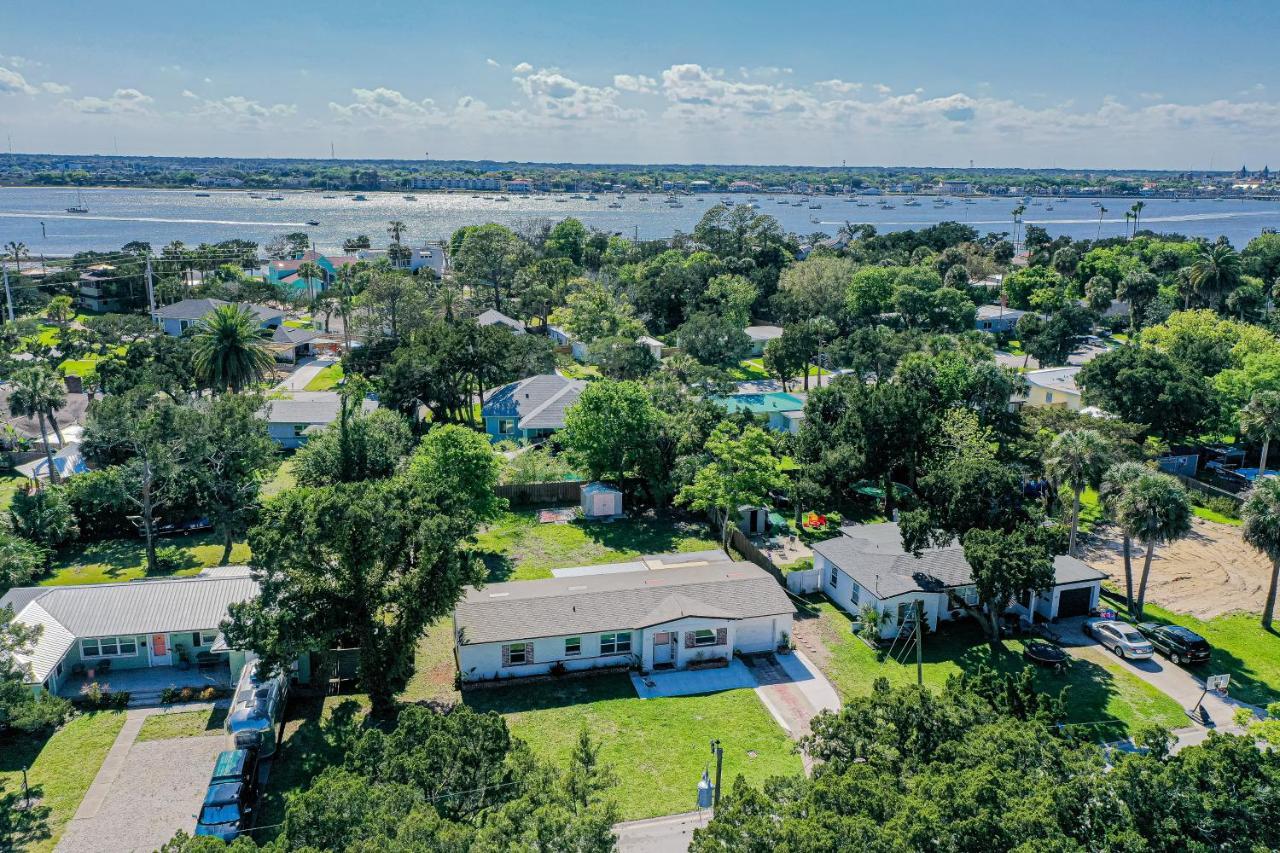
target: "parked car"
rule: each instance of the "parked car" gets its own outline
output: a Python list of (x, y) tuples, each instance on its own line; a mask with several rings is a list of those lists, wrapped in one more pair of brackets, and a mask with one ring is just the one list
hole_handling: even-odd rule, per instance
[(1124, 622), (1101, 619), (1089, 619), (1084, 624), (1084, 630), (1087, 635), (1097, 639), (1100, 644), (1122, 658), (1143, 659), (1151, 658), (1155, 652), (1152, 644), (1134, 626)]
[(213, 836), (229, 843), (247, 827), (256, 803), (257, 756), (255, 751), (240, 749), (225, 751), (219, 754), (199, 815), (195, 835)]
[(1204, 638), (1184, 627), (1175, 625), (1163, 625), (1152, 622), (1144, 622), (1137, 626), (1140, 633), (1147, 638), (1156, 650), (1164, 654), (1175, 664), (1197, 664), (1209, 662), (1212, 647)]

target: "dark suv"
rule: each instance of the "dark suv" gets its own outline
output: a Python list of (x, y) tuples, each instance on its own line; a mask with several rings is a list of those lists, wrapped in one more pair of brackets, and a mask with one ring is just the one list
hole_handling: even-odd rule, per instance
[(1209, 662), (1212, 648), (1204, 638), (1184, 627), (1173, 625), (1163, 625), (1152, 622), (1138, 624), (1138, 629), (1152, 644), (1155, 649), (1165, 655), (1175, 664), (1199, 664)]
[(256, 800), (256, 788), (257, 766), (256, 753), (248, 750), (229, 750), (221, 753), (216, 760), (214, 771), (199, 816), (195, 834), (214, 837), (229, 842), (248, 827)]

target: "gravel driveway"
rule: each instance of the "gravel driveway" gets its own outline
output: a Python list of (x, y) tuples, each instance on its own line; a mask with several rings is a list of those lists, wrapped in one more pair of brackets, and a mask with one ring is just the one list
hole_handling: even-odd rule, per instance
[(179, 828), (192, 833), (216, 756), (224, 747), (225, 739), (220, 735), (133, 742), (95, 814), (79, 814), (69, 824), (56, 850), (68, 853), (90, 853), (158, 850)]

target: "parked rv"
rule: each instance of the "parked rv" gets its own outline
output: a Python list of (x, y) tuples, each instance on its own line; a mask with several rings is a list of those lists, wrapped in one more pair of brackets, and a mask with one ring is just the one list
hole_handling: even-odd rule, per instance
[(256, 662), (245, 664), (238, 681), (232, 705), (226, 720), (229, 748), (255, 750), (259, 758), (265, 758), (273, 754), (277, 746), (279, 728), (283, 718), (289, 685), (288, 673), (282, 673), (263, 679), (258, 676)]

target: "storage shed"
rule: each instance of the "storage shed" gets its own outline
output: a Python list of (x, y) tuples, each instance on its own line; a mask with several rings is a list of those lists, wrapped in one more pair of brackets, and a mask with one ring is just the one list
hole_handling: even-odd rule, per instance
[(581, 506), (584, 516), (588, 519), (594, 519), (620, 517), (623, 513), (623, 497), (621, 491), (607, 484), (598, 482), (591, 482), (581, 488)]

